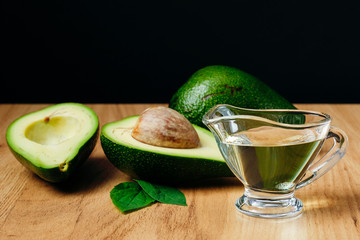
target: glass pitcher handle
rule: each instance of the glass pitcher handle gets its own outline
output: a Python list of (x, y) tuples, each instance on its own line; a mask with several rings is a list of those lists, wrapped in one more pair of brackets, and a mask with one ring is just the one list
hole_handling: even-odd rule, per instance
[(333, 139), (333, 144), (329, 151), (321, 158), (317, 161), (310, 165), (310, 166), (306, 173), (300, 182), (297, 184), (296, 189), (303, 187), (313, 182), (318, 179), (332, 168), (343, 156), (345, 154), (348, 143), (348, 138), (344, 131), (336, 127), (331, 126), (329, 132), (325, 141), (330, 141), (328, 140)]

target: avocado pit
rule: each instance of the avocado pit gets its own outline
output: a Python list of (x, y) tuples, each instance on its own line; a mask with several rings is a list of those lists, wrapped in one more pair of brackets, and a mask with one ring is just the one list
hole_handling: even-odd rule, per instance
[(144, 111), (140, 116), (132, 132), (131, 136), (135, 139), (141, 142), (155, 146), (173, 148), (179, 148), (183, 149), (200, 147), (200, 140), (196, 131), (192, 125), (183, 115), (172, 109), (160, 106), (158, 107), (151, 107)]

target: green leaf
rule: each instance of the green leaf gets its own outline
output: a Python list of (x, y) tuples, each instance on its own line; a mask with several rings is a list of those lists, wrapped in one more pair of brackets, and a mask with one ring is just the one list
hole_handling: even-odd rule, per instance
[(185, 197), (183, 193), (179, 190), (175, 188), (156, 184), (152, 184), (148, 182), (134, 179), (142, 188), (146, 193), (154, 199), (160, 202), (170, 204), (180, 205), (187, 206)]
[(117, 185), (111, 190), (110, 195), (111, 199), (115, 206), (121, 210), (122, 212), (126, 212), (136, 210), (144, 207), (154, 202), (155, 200), (146, 193), (137, 183), (133, 182), (125, 182)]

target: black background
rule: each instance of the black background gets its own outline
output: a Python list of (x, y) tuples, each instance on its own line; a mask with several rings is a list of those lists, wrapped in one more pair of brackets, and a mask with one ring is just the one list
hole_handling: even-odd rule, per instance
[(168, 102), (175, 91), (197, 70), (208, 65), (219, 64), (233, 66), (255, 75), (292, 102), (360, 102), (358, 82), (360, 78), (360, 38), (359, 32), (360, 8), (356, 2), (336, 1), (314, 1), (308, 2), (291, 0), (283, 1), (230, 1), (224, 0), (216, 2), (188, 0), (166, 1), (125, 1), (117, 0), (91, 1), (87, 0), (37, 1), (2, 1), (2, 78), (0, 102), (58, 102), (73, 101), (86, 103), (93, 102)]

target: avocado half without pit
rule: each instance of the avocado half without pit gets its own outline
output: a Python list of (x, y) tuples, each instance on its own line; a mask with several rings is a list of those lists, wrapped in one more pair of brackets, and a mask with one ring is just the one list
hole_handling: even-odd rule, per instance
[(81, 104), (75, 103), (63, 103), (48, 107), (43, 109), (23, 116), (17, 119), (8, 127), (6, 135), (7, 142), (10, 149), (19, 162), (43, 179), (52, 182), (60, 182), (66, 180), (74, 171), (77, 167), (87, 159), (93, 150), (97, 142), (99, 125), (97, 116), (93, 110)]
[(232, 173), (226, 164), (218, 148), (214, 137), (208, 130), (191, 124), (184, 116), (172, 109), (164, 107), (154, 107), (146, 110), (140, 115), (128, 117), (118, 121), (105, 124), (102, 128), (100, 137), (103, 150), (110, 162), (121, 171), (133, 177), (156, 182), (175, 183), (215, 177), (233, 177)]

